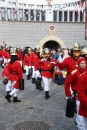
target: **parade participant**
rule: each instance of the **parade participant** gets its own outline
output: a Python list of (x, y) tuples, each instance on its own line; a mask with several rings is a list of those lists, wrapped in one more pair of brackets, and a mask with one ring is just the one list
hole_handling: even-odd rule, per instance
[(87, 72), (86, 72), (82, 74), (81, 74), (78, 79), (77, 86), (77, 88), (78, 98), (80, 102), (79, 111), (79, 115), (83, 116), (83, 122), (81, 123), (84, 123), (84, 129), (82, 130), (87, 130)]
[[(39, 63), (39, 59), (41, 59), (43, 55), (43, 52), (40, 52), (40, 48), (37, 48), (35, 52), (36, 55), (32, 58), (34, 58), (34, 62), (35, 76), (35, 85), (37, 90), (38, 88), (41, 92), (43, 89), (41, 83), (41, 78), (42, 80), (41, 75), (41, 70), (40, 72), (41, 68), (41, 64)], [(42, 51), (42, 50), (41, 49), (41, 51)]]
[(20, 62), (21, 66), (22, 66), (22, 52), (19, 46), (16, 47), (17, 51), (17, 57)]
[[(5, 68), (3, 69), (3, 71), (2, 71), (2, 76), (3, 76), (3, 78), (5, 78), (5, 80), (7, 80), (7, 77), (4, 77), (9, 74), (8, 67), (7, 68), (9, 61), (6, 64)], [(11, 84), (8, 84), (6, 83), (6, 93), (7, 93), (7, 95), (12, 91), (13, 87), (11, 86)], [(13, 48), (10, 48), (10, 56), (13, 53)], [(6, 81), (7, 82), (7, 81)]]
[(50, 85), (53, 77), (54, 67), (54, 66), (58, 64), (55, 59), (51, 59), (50, 56), (51, 54), (49, 49), (47, 48), (45, 48), (44, 51), (45, 55), (44, 53), (44, 58), (41, 59), (41, 72), (42, 78), (44, 85), (45, 97), (46, 99), (50, 98), (49, 92), (50, 88)]
[(34, 58), (36, 55), (32, 48), (29, 48), (30, 60), (30, 64), (29, 69), (33, 69), (32, 72), (32, 84), (36, 83), (35, 82), (35, 77), (36, 79), (35, 74), (34, 62)]
[[(78, 68), (72, 71), (70, 75), (69, 73), (69, 75), (64, 83), (65, 92), (66, 98), (67, 99), (69, 99), (71, 97), (72, 98), (77, 95), (77, 87), (78, 77), (85, 72), (86, 72), (86, 67), (87, 67), (85, 58), (81, 57), (79, 58), (77, 64), (78, 62)], [(75, 121), (77, 125), (78, 130), (84, 130), (83, 127), (84, 129), (83, 121), (83, 117), (79, 115), (78, 110), (79, 112), (79, 106), (80, 102), (77, 96), (76, 101), (76, 108), (77, 112), (76, 117), (76, 121)]]
[[(80, 57), (81, 51), (80, 47), (78, 43), (75, 43), (72, 49), (72, 55), (71, 56), (69, 55), (66, 56), (66, 54), (63, 58), (63, 59), (62, 63), (58, 63), (58, 65), (61, 70), (66, 69), (67, 71), (68, 76), (72, 71), (78, 67), (78, 66), (77, 62), (79, 57)], [(66, 49), (65, 48), (65, 50), (66, 50)]]
[(11, 53), (11, 59), (9, 63), (8, 63), (6, 67), (7, 67), (8, 71), (8, 75), (7, 73), (4, 77), (4, 79), (7, 78), (8, 80), (8, 86), (10, 86), (10, 84), (13, 88), (13, 89), (10, 93), (5, 96), (5, 97), (9, 103), (10, 102), (12, 101), (10, 99), (13, 95), (13, 102), (21, 102), (21, 100), (18, 100), (17, 95), (17, 93), (19, 89), (19, 80), (23, 78), (22, 73), (22, 69), (20, 64), (18, 60), (17, 62), (17, 56), (16, 49), (13, 49), (13, 53)]
[(30, 54), (29, 53), (30, 49), (28, 49), (28, 54), (25, 54), (23, 64), (24, 64), (26, 68), (26, 72), (27, 80), (31, 79), (30, 78), (29, 72), (30, 64)]

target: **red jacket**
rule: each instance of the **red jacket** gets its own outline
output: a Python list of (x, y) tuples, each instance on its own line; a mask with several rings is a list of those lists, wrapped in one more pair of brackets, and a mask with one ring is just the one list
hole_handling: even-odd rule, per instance
[(87, 118), (87, 72), (86, 72), (80, 76), (78, 80), (77, 87), (78, 99), (79, 97), (80, 103), (79, 113), (82, 117), (83, 116)]
[(58, 65), (61, 70), (66, 69), (67, 73), (69, 74), (78, 67), (77, 65), (77, 61), (76, 61), (71, 57), (69, 57), (65, 59), (64, 60), (62, 63), (58, 63)]
[(54, 70), (54, 66), (55, 66), (59, 63), (55, 61), (57, 60), (53, 59), (49, 59), (51, 60), (43, 61), (41, 64), (41, 71), (42, 69), (41, 75), (47, 78), (53, 78), (53, 72), (52, 71)]
[(23, 64), (27, 66), (31, 65), (30, 64), (30, 55), (26, 54), (25, 53)]
[(0, 50), (0, 58), (2, 58), (2, 50)]
[(37, 56), (33, 51), (30, 55), (30, 64), (31, 66), (34, 65), (34, 60), (36, 55)]
[(23, 78), (21, 65), (20, 64), (18, 61), (16, 61), (12, 64), (8, 63), (4, 69), (2, 74), (4, 78), (5, 77), (8, 77), (8, 80), (13, 81), (15, 81)]
[(37, 55), (34, 55), (33, 58), (34, 59), (34, 63), (35, 71), (40, 69), (41, 67), (40, 59), (39, 59)]
[(71, 72), (72, 73), (68, 75), (64, 83), (65, 93), (66, 97), (72, 96), (71, 95), (70, 88), (70, 86), (72, 90), (76, 92), (77, 92), (77, 87), (78, 77), (82, 74), (80, 73), (84, 73), (77, 69), (75, 70), (74, 70)]
[(22, 61), (22, 52), (20, 51), (21, 52), (17, 52), (17, 54), (18, 60)]

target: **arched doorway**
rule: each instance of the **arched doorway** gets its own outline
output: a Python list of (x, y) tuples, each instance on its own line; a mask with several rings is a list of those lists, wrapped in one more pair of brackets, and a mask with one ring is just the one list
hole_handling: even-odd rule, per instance
[[(51, 44), (48, 42), (54, 41), (51, 43), (53, 47), (55, 44), (55, 46), (58, 45), (61, 47), (59, 48), (66, 48), (66, 46), (63, 40), (62, 41), (59, 37), (52, 35), (44, 37), (42, 40), (41, 39), (38, 45), (40, 48), (44, 47), (49, 45), (49, 48), (51, 46), (48, 44)], [(54, 44), (54, 45), (53, 46), (53, 44)]]
[(62, 48), (60, 46), (56, 41), (50, 40), (51, 41), (46, 41), (48, 42), (44, 43), (43, 48), (47, 48), (54, 49)]

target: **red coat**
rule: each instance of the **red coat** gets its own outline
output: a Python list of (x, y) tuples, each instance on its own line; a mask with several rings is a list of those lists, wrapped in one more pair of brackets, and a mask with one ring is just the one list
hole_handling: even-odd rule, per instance
[(2, 50), (0, 50), (0, 58), (2, 58)]
[(53, 59), (49, 59), (51, 60), (43, 61), (41, 64), (41, 71), (42, 69), (41, 75), (47, 78), (53, 78), (53, 75), (52, 70), (54, 69), (54, 65), (55, 66), (59, 63), (55, 61), (57, 60)]
[(13, 81), (15, 81), (23, 78), (21, 65), (20, 64), (18, 61), (16, 61), (12, 64), (8, 63), (6, 66), (6, 68), (4, 68), (3, 73), (2, 72), (3, 77), (8, 77), (8, 80)]
[(74, 70), (71, 72), (72, 73), (68, 75), (64, 83), (65, 93), (66, 97), (72, 96), (71, 95), (70, 88), (70, 86), (72, 90), (76, 92), (77, 92), (77, 87), (78, 77), (82, 74), (80, 73), (84, 73), (77, 69), (75, 70)]
[(33, 51), (30, 55), (30, 64), (31, 66), (34, 65), (34, 60), (36, 55), (37, 56)]
[(72, 57), (68, 57), (67, 59), (66, 57), (62, 63), (58, 63), (58, 65), (61, 70), (66, 69), (67, 73), (69, 74), (78, 67), (77, 65), (77, 61), (75, 61)]
[(79, 112), (80, 115), (86, 117), (87, 119), (87, 72), (86, 72), (80, 76), (78, 80), (77, 87), (78, 97), (80, 101), (80, 105)]
[(22, 52), (20, 51), (21, 52), (17, 52), (17, 54), (18, 60), (22, 61)]
[(30, 55), (26, 54), (25, 53), (23, 64), (27, 66), (31, 65), (30, 64)]
[(33, 57), (34, 61), (35, 71), (40, 69), (41, 67), (40, 59), (39, 59), (37, 55), (34, 55)]
[(6, 59), (10, 59), (11, 57), (8, 51), (7, 53), (5, 50), (4, 56)]

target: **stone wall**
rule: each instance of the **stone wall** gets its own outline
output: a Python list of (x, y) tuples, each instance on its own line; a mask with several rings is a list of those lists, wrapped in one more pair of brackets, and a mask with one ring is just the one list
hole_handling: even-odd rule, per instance
[(13, 45), (11, 46), (16, 46), (18, 45), (22, 47), (27, 46), (33, 47), (33, 48), (37, 46), (42, 39), (44, 39), (44, 37), (49, 36), (49, 25), (54, 25), (56, 29), (56, 33), (55, 36), (57, 36), (62, 40), (63, 40), (66, 46), (66, 47), (71, 48), (73, 45), (73, 43), (78, 42), (81, 44), (79, 45), (86, 45), (87, 41), (84, 39), (85, 33), (85, 25), (82, 21), (82, 23), (61, 23), (47, 22), (43, 23), (45, 22), (30, 22), (22, 21), (24, 22), (19, 21), (21, 22), (13, 21), (15, 22), (7, 21), (0, 21), (0, 44), (1, 42), (1, 45), (4, 40), (8, 46)]

